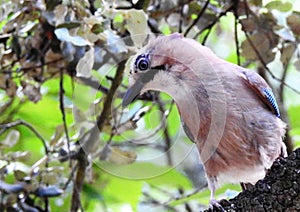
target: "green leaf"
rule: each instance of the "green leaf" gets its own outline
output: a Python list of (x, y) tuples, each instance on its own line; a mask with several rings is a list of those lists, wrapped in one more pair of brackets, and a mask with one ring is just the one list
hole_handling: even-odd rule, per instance
[(277, 1), (273, 1), (268, 3), (264, 6), (268, 9), (271, 10), (277, 10), (282, 12), (286, 12), (290, 11), (293, 7), (293, 5), (292, 4), (288, 2)]
[(86, 52), (84, 56), (79, 60), (77, 65), (76, 68), (76, 76), (80, 77), (84, 77), (87, 78), (91, 77), (91, 72), (93, 67), (94, 61), (94, 48), (90, 47), (90, 50)]
[(124, 20), (124, 18), (122, 14), (116, 14), (113, 20), (114, 23), (122, 23)]
[(79, 36), (71, 36), (68, 29), (66, 28), (59, 28), (54, 31), (54, 32), (57, 38), (62, 41), (70, 42), (76, 46), (90, 46), (91, 44), (90, 42)]
[(170, 35), (172, 31), (171, 30), (169, 26), (167, 25), (165, 25), (164, 27), (163, 25), (162, 32), (164, 35)]
[(125, 18), (127, 24), (126, 26), (131, 35), (131, 39), (132, 39), (135, 45), (135, 46), (140, 47), (144, 44), (144, 42), (148, 35), (149, 31), (147, 21), (147, 17), (144, 11), (142, 10), (131, 9), (129, 10), (124, 11), (124, 20)]

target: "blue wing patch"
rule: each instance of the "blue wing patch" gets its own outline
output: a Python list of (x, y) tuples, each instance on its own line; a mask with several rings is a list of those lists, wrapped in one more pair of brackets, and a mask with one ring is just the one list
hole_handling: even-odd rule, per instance
[(270, 89), (264, 88), (263, 91), (264, 94), (266, 99), (274, 111), (275, 115), (279, 118), (280, 118), (280, 115), (279, 108), (274, 95), (272, 91)]

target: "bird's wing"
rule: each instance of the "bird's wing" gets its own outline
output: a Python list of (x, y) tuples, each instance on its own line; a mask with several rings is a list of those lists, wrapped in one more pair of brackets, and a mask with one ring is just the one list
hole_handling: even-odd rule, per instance
[(241, 72), (241, 76), (244, 80), (247, 85), (264, 101), (273, 112), (276, 116), (280, 118), (280, 115), (279, 108), (274, 95), (271, 89), (262, 77), (260, 76), (255, 72), (245, 69), (244, 68)]

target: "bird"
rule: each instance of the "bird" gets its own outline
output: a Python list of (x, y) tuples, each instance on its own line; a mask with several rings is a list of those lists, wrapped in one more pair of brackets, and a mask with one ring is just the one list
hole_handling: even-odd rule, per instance
[(235, 183), (254, 184), (265, 176), (267, 171), (278, 157), (287, 155), (283, 140), (286, 130), (286, 124), (281, 119), (278, 105), (272, 90), (265, 80), (256, 72), (226, 61), (218, 57), (212, 50), (193, 39), (185, 37), (177, 32), (169, 35), (161, 35), (151, 40), (134, 55), (131, 61), (129, 73), (129, 86), (123, 98), (122, 106), (126, 107), (140, 95), (150, 90), (167, 93), (174, 101), (178, 109), (184, 131), (189, 139), (196, 144), (200, 160), (204, 167), (210, 193), (209, 207), (223, 208), (215, 198), (215, 191), (223, 183)]

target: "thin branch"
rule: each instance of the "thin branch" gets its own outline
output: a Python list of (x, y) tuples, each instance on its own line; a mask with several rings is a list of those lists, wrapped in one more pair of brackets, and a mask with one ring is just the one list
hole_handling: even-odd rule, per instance
[(234, 21), (234, 33), (235, 41), (236, 51), (237, 59), (237, 63), (240, 67), (241, 64), (240, 57), (239, 45), (238, 36), (238, 27), (237, 27), (239, 22), (238, 20), (238, 16), (235, 8), (234, 13), (235, 18)]
[(19, 125), (23, 125), (25, 126), (33, 132), (36, 136), (36, 137), (40, 139), (44, 147), (45, 153), (47, 156), (49, 152), (46, 141), (45, 140), (41, 135), (33, 126), (26, 122), (22, 120), (16, 120), (18, 121), (8, 123), (6, 124), (2, 124), (1, 123), (0, 128), (4, 129), (2, 130), (0, 135), (5, 131), (8, 129), (12, 128)]
[(186, 37), (190, 30), (195, 26), (202, 16), (207, 8), (208, 4), (209, 4), (210, 0), (207, 0), (204, 5), (203, 7), (197, 16), (197, 17), (187, 29), (184, 34), (185, 38)]
[[(209, 28), (201, 43), (203, 45), (205, 45), (207, 39), (212, 30), (212, 28), (216, 22), (213, 22), (213, 23), (209, 25)], [(195, 36), (195, 37), (199, 37), (197, 36), (199, 35), (203, 32), (199, 33), (198, 35), (198, 32)]]
[(60, 81), (59, 100), (59, 105), (62, 116), (62, 118), (64, 129), (66, 136), (67, 141), (68, 155), (70, 152), (70, 142), (68, 129), (66, 121), (66, 117), (64, 103), (64, 87), (63, 83), (64, 84), (63, 80), (64, 80), (63, 70), (61, 70), (60, 73)]
[(286, 64), (283, 64), (284, 68), (283, 66), (283, 72), (281, 78), (281, 82), (279, 92), (279, 97), (281, 102), (283, 102), (283, 98), (284, 84), (286, 79), (287, 73), (291, 58), (292, 58), (293, 54), (292, 53), (288, 59), (287, 57), (287, 61)]
[(83, 148), (80, 148), (77, 157), (78, 162), (77, 164), (78, 168), (76, 170), (76, 175), (74, 181), (73, 189), (72, 193), (71, 208), (70, 212), (76, 212), (82, 207), (80, 195), (85, 177), (86, 169), (86, 168), (88, 164), (88, 159), (86, 153), (85, 153)]
[[(172, 166), (173, 164), (171, 153), (169, 150), (170, 150), (172, 142), (168, 128), (168, 127), (167, 123), (164, 123), (165, 127), (163, 132), (165, 144), (165, 148), (164, 150), (166, 154), (167, 158), (168, 165)], [(159, 109), (163, 114), (161, 117), (162, 122), (167, 122), (166, 121), (166, 118), (164, 106), (159, 97), (157, 100), (157, 102)]]
[(147, 192), (143, 192), (143, 195), (149, 200), (147, 201), (141, 201), (141, 203), (150, 204), (155, 205), (157, 208), (157, 205), (163, 206), (167, 211), (171, 211), (175, 212), (179, 211), (177, 210), (173, 207), (168, 205), (164, 205), (158, 200), (153, 197), (148, 193)]
[[(165, 205), (168, 205), (175, 201), (186, 199), (191, 197), (199, 193), (199, 191), (203, 190), (203, 188), (196, 188), (195, 190), (190, 193), (188, 193), (188, 194), (175, 197), (171, 198), (163, 203), (161, 204)], [(206, 184), (205, 188), (207, 186)]]
[(76, 171), (78, 167), (77, 163), (72, 169), (71, 174), (70, 172), (70, 176), (62, 188), (62, 190), (66, 190), (68, 186), (72, 181), (74, 177), (75, 171)]
[(113, 99), (113, 97), (117, 89), (121, 83), (125, 66), (126, 61), (125, 60), (121, 62), (120, 61), (118, 68), (117, 67), (117, 72), (108, 94), (105, 101), (102, 112), (98, 118), (97, 120), (97, 124), (99, 131), (102, 131), (103, 126), (104, 128), (105, 121), (109, 115), (111, 110), (111, 106)]
[(65, 59), (63, 58), (58, 58), (58, 59), (51, 61), (47, 62), (43, 64), (38, 65), (29, 67), (22, 67), (16, 71), (26, 71), (38, 68), (42, 68), (43, 66), (48, 65), (59, 62)]
[(184, 0), (180, 1), (180, 6), (179, 4), (180, 10), (180, 16), (178, 28), (178, 32), (181, 33), (182, 31), (183, 17), (183, 11), (184, 5), (184, 1), (182, 1)]
[(105, 94), (109, 93), (108, 92), (108, 88), (105, 88), (107, 87), (101, 85), (99, 82), (89, 78), (81, 77), (76, 77), (76, 79), (78, 79), (83, 83), (86, 85), (91, 86), (89, 87), (96, 89), (94, 90), (98, 90)]
[(227, 12), (231, 10), (234, 6), (233, 2), (225, 11), (220, 12), (220, 13), (216, 19), (214, 20), (204, 28), (197, 33), (196, 34), (193, 38), (194, 39), (195, 39), (202, 33), (206, 30), (208, 29), (208, 31), (203, 40), (202, 43), (203, 44), (205, 43), (207, 38), (211, 31), (213, 26), (219, 21), (222, 16), (226, 15)]

